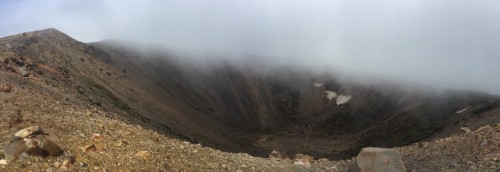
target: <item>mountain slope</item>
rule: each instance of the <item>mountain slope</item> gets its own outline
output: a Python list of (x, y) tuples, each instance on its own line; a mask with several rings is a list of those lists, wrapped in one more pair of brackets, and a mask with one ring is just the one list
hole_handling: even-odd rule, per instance
[[(349, 82), (343, 82), (330, 75), (318, 75), (286, 68), (271, 68), (262, 73), (260, 67), (244, 66), (228, 63), (204, 66), (191, 62), (185, 62), (182, 58), (160, 51), (144, 51), (144, 47), (127, 45), (111, 41), (90, 44), (109, 53), (115, 67), (125, 70), (130, 78), (146, 85), (155, 99), (182, 110), (176, 110), (189, 118), (201, 118), (216, 126), (210, 126), (193, 121), (192, 125), (219, 129), (218, 133), (223, 133), (235, 143), (246, 146), (243, 150), (229, 146), (229, 151), (243, 151), (256, 155), (265, 157), (274, 149), (291, 156), (302, 152), (319, 158), (324, 157), (335, 159), (352, 156), (363, 146), (399, 146), (415, 142), (429, 137), (476, 115), (475, 111), (498, 101), (498, 97), (479, 93), (456, 91), (414, 90), (395, 85), (365, 85)], [(351, 96), (346, 104), (337, 104), (335, 100), (328, 100), (325, 90), (340, 95)], [(203, 142), (219, 142), (211, 137), (217, 133), (207, 133)], [(461, 114), (455, 112), (466, 107), (471, 107)]]
[[(133, 157), (141, 148), (153, 153), (151, 160), (145, 161), (149, 166), (144, 169), (165, 169), (173, 166), (197, 169), (209, 167), (223, 168), (220, 162), (235, 163), (228, 169), (251, 168), (267, 170), (273, 167), (284, 170), (305, 170), (300, 166), (293, 166), (289, 160), (269, 160), (251, 157), (247, 155), (221, 153), (208, 148), (199, 148), (191, 144), (185, 144), (189, 152), (197, 150), (204, 153), (185, 154), (184, 148), (178, 149), (181, 141), (170, 138), (181, 139), (226, 151), (239, 152), (265, 157), (274, 149), (291, 158), (298, 152), (320, 158), (338, 159), (350, 157), (356, 154), (358, 149), (365, 146), (400, 146), (431, 138), (448, 136), (460, 132), (459, 127), (467, 125), (473, 129), (482, 125), (499, 123), (498, 97), (479, 93), (455, 91), (442, 92), (429, 90), (412, 90), (392, 85), (365, 85), (340, 81), (329, 75), (318, 76), (310, 73), (284, 68), (274, 68), (264, 73), (255, 68), (225, 63), (204, 66), (190, 63), (162, 51), (144, 50), (128, 45), (121, 45), (115, 42), (104, 42), (89, 44), (81, 43), (54, 29), (48, 29), (13, 36), (0, 39), (1, 82), (13, 85), (13, 92), (0, 94), (2, 101), (2, 119), (8, 122), (2, 125), (4, 134), (1, 147), (6, 144), (11, 133), (31, 125), (40, 125), (51, 129), (67, 143), (68, 155), (77, 155), (77, 162), (84, 162), (91, 166), (110, 168), (121, 160), (129, 162), (123, 168), (141, 169), (137, 163), (142, 161), (135, 158), (127, 160), (112, 157)], [(91, 133), (101, 133), (110, 138), (96, 147), (105, 153), (83, 154), (77, 147), (86, 145)], [(319, 161), (308, 170), (333, 170), (333, 166), (344, 167), (345, 162)], [(135, 149), (116, 148), (117, 144), (124, 139)], [(195, 161), (196, 157), (210, 155), (205, 159), (196, 160), (197, 164), (187, 165), (187, 160)], [(329, 100), (325, 91), (335, 92), (337, 99)], [(139, 125), (150, 130), (137, 129), (129, 132), (126, 128)], [(19, 68), (24, 68), (29, 74), (23, 78)], [(219, 156), (229, 156), (241, 162), (235, 162)], [(164, 159), (168, 159), (172, 166), (165, 165)], [(44, 164), (43, 160), (36, 159), (32, 161)], [(468, 107), (464, 112), (456, 113)]]

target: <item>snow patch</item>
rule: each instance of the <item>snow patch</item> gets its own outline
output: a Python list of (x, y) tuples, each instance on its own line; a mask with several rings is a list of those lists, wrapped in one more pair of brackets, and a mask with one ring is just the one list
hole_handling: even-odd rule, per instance
[(328, 95), (326, 95), (327, 99), (331, 101), (333, 99), (337, 97), (337, 93), (332, 91), (327, 90), (324, 92)]
[(467, 107), (463, 109), (456, 111), (457, 114), (462, 113), (466, 111), (470, 108), (472, 107), (470, 106), (468, 107)]
[(330, 102), (332, 99), (336, 99), (336, 104), (339, 105), (347, 103), (352, 97), (351, 95), (346, 95), (340, 94), (340, 95), (333, 91), (327, 90), (323, 91), (326, 93), (326, 97)]
[(325, 84), (323, 83), (315, 83), (317, 82), (313, 83), (315, 87), (319, 87), (318, 88), (323, 86)]
[(336, 100), (336, 104), (339, 105), (346, 103), (349, 101), (350, 101), (350, 100), (352, 96), (350, 95), (339, 95)]

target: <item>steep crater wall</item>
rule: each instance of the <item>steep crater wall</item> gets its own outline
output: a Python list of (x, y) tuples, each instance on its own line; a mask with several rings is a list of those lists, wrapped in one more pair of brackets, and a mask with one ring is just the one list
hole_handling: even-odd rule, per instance
[[(228, 150), (246, 152), (260, 156), (267, 156), (273, 149), (289, 156), (299, 153), (309, 154), (318, 158), (325, 157), (334, 159), (352, 156), (361, 148), (367, 146), (381, 146), (386, 147), (406, 145), (427, 138), (451, 125), (456, 125), (459, 121), (475, 116), (474, 112), (485, 108), (498, 101), (497, 97), (477, 93), (453, 91), (411, 90), (396, 86), (376, 86), (339, 82), (333, 76), (325, 75), (321, 76), (286, 68), (275, 68), (263, 73), (253, 67), (224, 64), (220, 64), (207, 67), (183, 62), (174, 56), (162, 55), (158, 53), (139, 53), (132, 48), (124, 46), (118, 47), (111, 43), (101, 42), (94, 45), (112, 54), (114, 66), (126, 70), (129, 76), (153, 88), (148, 92), (160, 102), (177, 106), (183, 106), (191, 111), (182, 111), (183, 116), (190, 116), (194, 118), (204, 117), (210, 120), (218, 133), (210, 133), (200, 134), (202, 138), (193, 138), (201, 143), (220, 142), (210, 136), (223, 133), (221, 137), (229, 137), (229, 141), (241, 146), (240, 148), (229, 147)], [(470, 110), (459, 114), (455, 111), (471, 106)], [(210, 126), (200, 125), (202, 129)], [(199, 135), (199, 131), (190, 131)], [(191, 135), (188, 131), (185, 135)]]
[(3, 56), (2, 65), (7, 67), (24, 66), (30, 73), (29, 79), (37, 79), (63, 92), (53, 91), (68, 100), (81, 102), (117, 114), (113, 117), (139, 123), (147, 127), (194, 142), (226, 151), (245, 152), (253, 155), (266, 157), (274, 150), (289, 158), (297, 153), (312, 155), (317, 158), (325, 158), (337, 159), (349, 157), (357, 153), (362, 146), (380, 146), (387, 147), (403, 145), (455, 131), (470, 121), (481, 121), (485, 124), (498, 122), (498, 116), (481, 118), (500, 105), (498, 97), (479, 93), (459, 91), (410, 90), (401, 86), (387, 85), (365, 85), (342, 81), (331, 75), (319, 75), (289, 68), (261, 68), (257, 66), (236, 65), (226, 62), (205, 65), (201, 62), (185, 61), (173, 55), (160, 51), (147, 48), (143, 49), (110, 41), (90, 44), (81, 43), (54, 29), (39, 31), (0, 39), (0, 50)]

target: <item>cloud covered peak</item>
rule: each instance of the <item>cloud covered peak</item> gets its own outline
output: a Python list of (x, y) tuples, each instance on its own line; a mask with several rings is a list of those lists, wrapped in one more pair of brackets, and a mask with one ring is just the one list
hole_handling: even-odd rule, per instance
[(110, 0), (72, 1), (55, 0), (45, 1), (26, 0), (0, 2), (1, 10), (0, 36), (5, 36), (21, 32), (51, 27), (57, 28), (80, 41), (93, 42), (111, 38), (158, 45), (194, 57), (203, 58), (222, 56), (231, 60), (260, 57), (267, 63), (282, 65), (293, 65), (315, 70), (341, 70), (353, 73), (365, 74), (455, 89), (473, 89), (500, 94), (500, 77), (498, 77), (500, 62), (500, 51), (497, 47), (500, 43), (500, 2), (455, 0), (435, 1), (385, 1), (350, 0), (276, 1), (258, 0), (254, 1), (232, 0), (215, 0), (211, 1), (195, 0), (181, 0), (117, 1)]

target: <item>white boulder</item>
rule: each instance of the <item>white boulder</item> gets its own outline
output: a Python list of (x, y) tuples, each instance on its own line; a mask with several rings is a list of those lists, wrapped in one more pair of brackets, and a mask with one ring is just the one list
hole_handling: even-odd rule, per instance
[(405, 172), (406, 170), (399, 153), (393, 149), (380, 148), (372, 147), (363, 148), (356, 158), (356, 160), (348, 167), (348, 172)]

